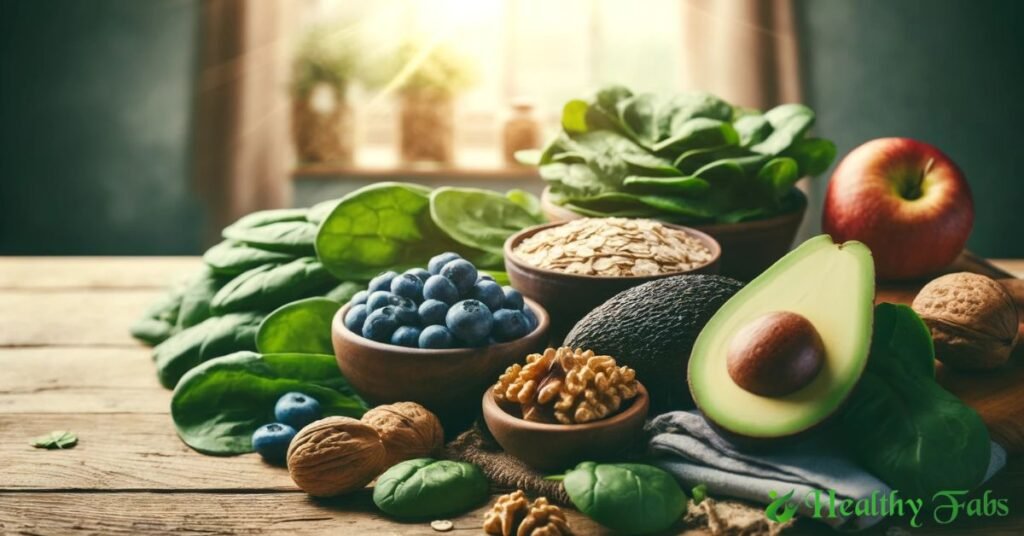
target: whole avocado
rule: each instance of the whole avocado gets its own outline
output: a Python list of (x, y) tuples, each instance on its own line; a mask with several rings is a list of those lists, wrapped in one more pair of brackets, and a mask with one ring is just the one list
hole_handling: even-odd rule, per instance
[(636, 370), (638, 379), (647, 389), (651, 398), (651, 412), (656, 413), (694, 407), (687, 385), (687, 365), (693, 344), (706, 323), (725, 302), (743, 287), (743, 283), (727, 277), (712, 275), (682, 275), (649, 282), (619, 293), (581, 319), (568, 334), (563, 345), (614, 357), (619, 365), (628, 366)]

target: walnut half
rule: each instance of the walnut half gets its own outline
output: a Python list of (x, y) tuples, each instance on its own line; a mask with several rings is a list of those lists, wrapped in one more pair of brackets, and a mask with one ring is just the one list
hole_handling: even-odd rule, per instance
[(438, 417), (421, 405), (413, 402), (399, 402), (392, 404), (378, 406), (365, 413), (361, 420), (377, 430), (387, 452), (386, 467), (392, 466), (402, 461), (423, 457), (429, 457), (436, 453), (443, 445), (444, 433)]
[(576, 424), (594, 421), (608, 417), (621, 409), (624, 403), (638, 395), (638, 385), (634, 370), (625, 366), (619, 367), (611, 356), (595, 355), (593, 351), (584, 351), (563, 347), (557, 349), (549, 348), (542, 354), (530, 354), (525, 365), (516, 364), (510, 367), (500, 377), (494, 389), (495, 399), (500, 403), (516, 403), (521, 406), (523, 419), (532, 421)]
[(512, 493), (499, 497), (490, 511), (485, 514), (483, 529), (487, 534), (494, 536), (570, 536), (572, 532), (565, 515), (558, 506), (550, 504), (545, 497), (541, 497), (530, 503), (522, 490), (518, 490)]

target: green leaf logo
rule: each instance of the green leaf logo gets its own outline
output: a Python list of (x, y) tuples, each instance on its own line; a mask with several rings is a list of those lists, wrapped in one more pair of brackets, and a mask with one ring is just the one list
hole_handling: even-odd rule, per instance
[[(769, 496), (773, 501), (766, 507), (765, 512), (766, 517), (770, 520), (779, 523), (784, 523), (793, 518), (799, 505), (790, 502), (794, 494), (794, 490), (792, 490), (781, 497), (774, 491), (769, 491)], [(784, 507), (780, 515), (779, 510)]]

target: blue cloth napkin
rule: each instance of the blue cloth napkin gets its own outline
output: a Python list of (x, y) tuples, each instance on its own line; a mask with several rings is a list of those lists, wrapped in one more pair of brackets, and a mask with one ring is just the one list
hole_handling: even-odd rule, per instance
[[(836, 500), (870, 498), (873, 492), (888, 496), (891, 488), (841, 454), (841, 449), (827, 437), (815, 436), (789, 444), (783, 449), (764, 452), (749, 452), (740, 449), (714, 431), (698, 411), (674, 411), (655, 417), (646, 425), (653, 436), (649, 444), (650, 451), (660, 457), (654, 463), (686, 483), (706, 483), (710, 495), (727, 496), (745, 499), (762, 505), (771, 502), (769, 492), (784, 494), (794, 489), (794, 498), (803, 498), (815, 490), (836, 490)], [(846, 530), (863, 530), (878, 523), (882, 517), (823, 517), (819, 519), (835, 528)], [(992, 458), (986, 480), (1005, 465), (1006, 454), (1002, 447), (992, 443)], [(798, 513), (811, 518), (814, 509), (801, 500)]]

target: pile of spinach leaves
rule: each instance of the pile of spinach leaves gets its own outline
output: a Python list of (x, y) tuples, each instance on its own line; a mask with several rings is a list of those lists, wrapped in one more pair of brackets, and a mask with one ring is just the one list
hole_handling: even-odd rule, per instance
[(934, 353), (930, 331), (918, 316), (909, 306), (880, 303), (875, 310), (875, 326), (867, 368), (836, 423), (839, 433), (852, 456), (877, 477), (908, 496), (926, 498), (941, 490), (970, 490), (983, 481), (990, 463), (991, 451), (989, 434), (983, 422), (976, 412), (939, 385), (934, 378)]
[(671, 95), (635, 94), (621, 85), (602, 88), (589, 100), (570, 100), (563, 108), (561, 132), (543, 151), (524, 151), (516, 154), (522, 163), (540, 166), (540, 175), (549, 184), (551, 201), (583, 215), (596, 216), (648, 217), (683, 223), (735, 222), (767, 217), (792, 209), (800, 200), (793, 186), (800, 177), (819, 175), (829, 167), (837, 151), (830, 140), (805, 136), (815, 121), (814, 111), (800, 104), (783, 104), (765, 112), (737, 107), (707, 93), (690, 92)]
[[(164, 387), (173, 388), (184, 374), (205, 361), (234, 352), (257, 350), (257, 346), (269, 346), (262, 352), (307, 352), (312, 347), (329, 354), (329, 318), (314, 327), (306, 324), (310, 307), (318, 313), (343, 305), (374, 276), (383, 271), (425, 266), (430, 257), (444, 251), (456, 251), (482, 267), (501, 268), (503, 240), (519, 229), (542, 222), (537, 198), (526, 192), (514, 189), (506, 194), (469, 188), (430, 188), (408, 183), (378, 183), (355, 191), (343, 198), (322, 202), (309, 209), (285, 209), (261, 211), (244, 216), (223, 230), (224, 241), (210, 248), (203, 256), (204, 266), (193, 276), (172, 286), (130, 329), (135, 338), (153, 346), (158, 376)], [(284, 309), (274, 320), (259, 328), (268, 313), (297, 302), (303, 304)], [(326, 326), (324, 333), (288, 335), (300, 329), (322, 330)], [(289, 344), (300, 342), (295, 348), (281, 347), (285, 339)], [(500, 272), (493, 274), (499, 282), (506, 280)], [(258, 328), (267, 333), (259, 339)]]

